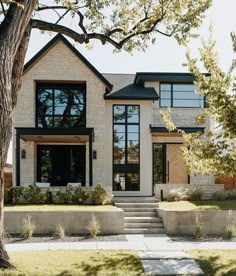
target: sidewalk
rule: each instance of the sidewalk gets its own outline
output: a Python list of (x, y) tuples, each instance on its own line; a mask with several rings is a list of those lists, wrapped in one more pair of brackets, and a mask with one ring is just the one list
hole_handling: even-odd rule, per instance
[(161, 235), (150, 234), (140, 235), (126, 235), (128, 241), (110, 242), (75, 242), (41, 243), (27, 243), (21, 244), (17, 243), (13, 244), (6, 244), (6, 248), (8, 252), (19, 251), (42, 250), (97, 250), (101, 249), (106, 250), (126, 250), (149, 251), (178, 251), (196, 249), (232, 249), (236, 250), (236, 242), (174, 242), (166, 235), (161, 234)]

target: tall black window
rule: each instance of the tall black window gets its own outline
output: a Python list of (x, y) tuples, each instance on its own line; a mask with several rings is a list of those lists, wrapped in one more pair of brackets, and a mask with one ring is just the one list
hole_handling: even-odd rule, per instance
[(140, 146), (140, 139), (139, 135), (140, 108), (138, 105), (114, 105), (113, 108), (113, 179), (113, 190), (118, 191), (116, 190), (137, 191), (140, 189), (139, 180)]
[(197, 91), (197, 87), (196, 86), (192, 84), (170, 83), (161, 83), (160, 86), (160, 106), (163, 107), (195, 107), (199, 108), (200, 107), (204, 107), (204, 97), (201, 95), (196, 94), (194, 91)]
[(86, 88), (85, 84), (37, 84), (36, 99), (36, 110), (37, 114), (36, 123), (37, 127), (42, 128), (71, 128), (86, 127)]

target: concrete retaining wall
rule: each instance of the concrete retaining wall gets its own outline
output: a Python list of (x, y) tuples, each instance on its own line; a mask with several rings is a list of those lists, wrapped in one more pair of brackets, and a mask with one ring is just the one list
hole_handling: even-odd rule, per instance
[(102, 234), (122, 234), (124, 231), (124, 210), (117, 208), (117, 210), (111, 211), (70, 211), (72, 210), (64, 211), (4, 211), (4, 226), (7, 233), (14, 234), (18, 234), (22, 233), (22, 224), (23, 220), (29, 216), (31, 216), (34, 223), (38, 226), (37, 231), (38, 234), (52, 234), (55, 230), (55, 226), (59, 223), (65, 226), (65, 229), (68, 234), (88, 234), (87, 225), (93, 214), (95, 215), (101, 224), (102, 228)]
[(203, 193), (203, 198), (201, 199), (211, 199), (214, 193), (218, 191), (223, 191), (224, 189), (224, 184), (180, 184), (156, 184), (155, 187), (155, 197), (159, 199), (160, 199), (161, 190), (163, 190), (163, 195), (165, 200), (167, 198), (170, 192), (170, 190), (174, 189), (178, 189), (181, 188), (190, 190), (193, 189), (197, 189), (202, 191)]
[(198, 215), (199, 220), (203, 227), (204, 233), (208, 235), (225, 235), (225, 228), (228, 224), (236, 221), (236, 210), (231, 211), (227, 210), (217, 210), (195, 211), (172, 211), (168, 210), (158, 209), (158, 215), (162, 218), (165, 228), (167, 234), (177, 234), (179, 235), (184, 234), (188, 234), (192, 235), (194, 233), (196, 225), (196, 218)]

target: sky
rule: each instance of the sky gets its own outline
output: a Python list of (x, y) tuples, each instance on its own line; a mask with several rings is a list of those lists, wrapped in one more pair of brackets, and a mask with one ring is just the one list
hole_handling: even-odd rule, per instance
[[(75, 46), (93, 65), (100, 73), (125, 73), (148, 72), (186, 72), (187, 68), (183, 67), (183, 63), (186, 63), (185, 54), (185, 49), (179, 45), (174, 38), (170, 38), (159, 35), (157, 38), (156, 43), (147, 48), (145, 52), (133, 51), (132, 55), (122, 51), (118, 53), (114, 53), (114, 47), (107, 45), (102, 45), (98, 41), (91, 50), (82, 45), (76, 43)], [(234, 31), (236, 32), (235, 16), (236, 8), (236, 0), (213, 0), (213, 4), (206, 14), (206, 17), (202, 25), (197, 32), (202, 36), (190, 42), (189, 47), (193, 58), (199, 58), (199, 54), (198, 50), (201, 45), (201, 38), (209, 39), (209, 29), (211, 23), (214, 29), (213, 36), (216, 42), (216, 47), (220, 64), (223, 70), (228, 70), (231, 62), (234, 57), (231, 44), (230, 32)], [(54, 35), (41, 34), (38, 30), (33, 30), (32, 33), (26, 58), (26, 62), (31, 58), (48, 42), (52, 39)], [(12, 147), (10, 145), (7, 162), (12, 164)], [(200, 68), (204, 71), (204, 69), (199, 61)]]

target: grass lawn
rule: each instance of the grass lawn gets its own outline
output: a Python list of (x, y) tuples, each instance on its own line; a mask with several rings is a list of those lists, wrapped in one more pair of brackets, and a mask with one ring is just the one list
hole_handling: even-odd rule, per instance
[(228, 200), (226, 201), (186, 201), (166, 202), (160, 202), (160, 208), (167, 210), (180, 210), (184, 211), (191, 210), (226, 210), (231, 209), (235, 210), (236, 208), (236, 201), (234, 200)]
[(110, 205), (56, 205), (50, 204), (52, 205), (48, 205), (44, 204), (46, 205), (5, 205), (4, 207), (4, 211), (71, 211), (69, 210), (87, 211), (91, 210), (92, 211), (100, 211), (98, 210), (105, 211), (113, 210), (117, 209), (117, 207)]
[(30, 275), (34, 276), (39, 275), (58, 275), (69, 276), (76, 275), (87, 276), (127, 275), (144, 275), (142, 265), (136, 251), (125, 251), (121, 250), (117, 251), (93, 250), (85, 250), (81, 251), (77, 250), (64, 250), (52, 251), (41, 251), (15, 252), (9, 254), (12, 261), (16, 268), (16, 270), (6, 271), (0, 271), (0, 275), (8, 276), (12, 275)]
[(195, 259), (195, 260), (199, 265), (204, 272), (204, 275), (214, 276), (231, 275), (236, 275), (236, 250), (191, 250), (187, 252)]

